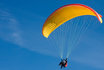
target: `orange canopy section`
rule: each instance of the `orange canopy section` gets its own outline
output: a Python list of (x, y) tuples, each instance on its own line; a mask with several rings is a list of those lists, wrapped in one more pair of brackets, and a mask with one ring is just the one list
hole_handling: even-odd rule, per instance
[(42, 29), (42, 33), (44, 37), (48, 38), (49, 35), (58, 27), (67, 21), (71, 19), (79, 16), (88, 15), (96, 16), (100, 22), (101, 24), (102, 22), (102, 20), (101, 15), (100, 15), (95, 11), (91, 8), (87, 6), (80, 4), (69, 4), (71, 5), (66, 5), (58, 9), (51, 14), (47, 19), (44, 24)]

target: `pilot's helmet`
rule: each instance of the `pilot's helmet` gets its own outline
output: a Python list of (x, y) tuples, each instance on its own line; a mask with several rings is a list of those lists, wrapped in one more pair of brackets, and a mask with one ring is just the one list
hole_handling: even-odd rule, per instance
[(63, 63), (66, 63), (65, 59), (64, 61), (63, 59)]

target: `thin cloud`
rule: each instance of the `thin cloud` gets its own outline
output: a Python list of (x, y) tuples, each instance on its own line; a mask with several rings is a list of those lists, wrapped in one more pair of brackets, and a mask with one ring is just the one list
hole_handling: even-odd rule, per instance
[(23, 45), (22, 36), (21, 38), (21, 33), (18, 26), (18, 21), (8, 12), (0, 9), (0, 38), (2, 39), (10, 42), (21, 46)]

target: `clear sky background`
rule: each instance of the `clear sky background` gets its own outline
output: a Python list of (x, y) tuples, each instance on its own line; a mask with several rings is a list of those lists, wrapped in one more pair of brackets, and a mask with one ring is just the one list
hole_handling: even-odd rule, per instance
[[(45, 39), (42, 35), (42, 28), (43, 24), (48, 16), (55, 10), (60, 7), (67, 4), (78, 3), (84, 4), (89, 6), (95, 10), (100, 14), (102, 15), (102, 19), (104, 15), (103, 10), (104, 12), (104, 1), (102, 0), (0, 0), (0, 70), (59, 70), (60, 68), (58, 65), (59, 61), (60, 63), (60, 58), (53, 54), (55, 52), (52, 48), (53, 45), (51, 46), (48, 43), (47, 45), (46, 37)], [(104, 24), (98, 24), (100, 23), (93, 25), (84, 35), (80, 42), (77, 46), (73, 51), (70, 57), (69, 62), (70, 62), (69, 65), (65, 70), (104, 70), (104, 28)]]

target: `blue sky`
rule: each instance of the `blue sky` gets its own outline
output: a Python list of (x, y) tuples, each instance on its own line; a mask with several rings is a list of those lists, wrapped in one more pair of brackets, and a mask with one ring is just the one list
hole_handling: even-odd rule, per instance
[[(55, 10), (60, 7), (67, 4), (78, 3), (84, 4), (89, 6), (96, 10), (97, 12), (103, 16), (104, 6), (103, 4), (104, 2), (103, 0), (0, 0), (0, 70), (56, 70), (60, 69), (58, 65), (59, 61), (60, 63), (60, 58), (55, 56), (54, 52), (53, 45), (51, 45), (47, 44), (47, 42), (46, 38), (43, 37), (41, 32), (43, 24), (48, 16)], [(97, 23), (99, 24), (94, 24), (84, 35), (80, 42), (77, 46), (73, 51), (70, 57), (69, 63), (70, 62), (69, 66), (64, 70), (104, 70), (104, 54), (103, 56), (104, 50), (104, 28), (104, 24), (101, 24)], [(50, 48), (51, 46), (51, 50)]]

